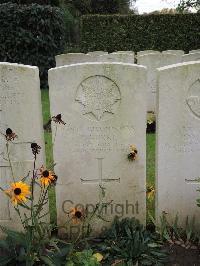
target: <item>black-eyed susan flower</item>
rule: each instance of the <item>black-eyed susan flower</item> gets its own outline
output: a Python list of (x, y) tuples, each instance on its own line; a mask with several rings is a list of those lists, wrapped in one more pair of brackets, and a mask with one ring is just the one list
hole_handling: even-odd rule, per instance
[(41, 147), (36, 143), (31, 143), (31, 147), (33, 155), (35, 155), (35, 156), (40, 153)]
[(57, 180), (57, 176), (52, 172), (54, 171), (50, 171), (46, 169), (42, 166), (40, 169), (40, 182), (42, 185), (42, 186), (46, 187), (52, 184), (55, 184)]
[(17, 136), (15, 132), (13, 132), (11, 128), (7, 128), (6, 131), (6, 132), (5, 136), (7, 141), (11, 141), (15, 139), (16, 137), (17, 139)]
[(57, 115), (52, 117), (52, 120), (56, 123), (65, 125), (66, 124), (62, 119), (62, 115), (60, 114)]
[(132, 161), (136, 160), (138, 152), (135, 146), (133, 145), (131, 145), (130, 148), (130, 153), (128, 155), (128, 160)]
[(25, 183), (24, 183), (21, 181), (13, 183), (12, 182), (10, 189), (6, 190), (5, 189), (5, 193), (9, 196), (11, 200), (14, 205), (20, 204), (26, 201), (27, 201), (27, 197), (31, 194), (30, 190), (30, 186)]
[(71, 208), (70, 211), (70, 215), (72, 219), (72, 221), (74, 224), (78, 224), (83, 221), (84, 217), (84, 212), (81, 208), (75, 207), (73, 208)]
[(147, 197), (150, 201), (151, 200), (154, 198), (155, 194), (155, 188), (152, 186), (148, 186), (146, 191)]

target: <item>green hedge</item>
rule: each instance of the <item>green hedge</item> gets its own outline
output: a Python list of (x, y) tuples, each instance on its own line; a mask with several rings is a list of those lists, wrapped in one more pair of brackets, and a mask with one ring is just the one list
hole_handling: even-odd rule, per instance
[(6, 3), (10, 2), (20, 4), (24, 4), (29, 5), (35, 3), (40, 5), (44, 5), (59, 6), (59, 0), (0, 0), (0, 4)]
[(160, 15), (115, 15), (91, 15), (83, 16), (81, 22), (81, 50), (85, 52), (95, 50), (105, 50), (111, 52), (118, 50), (130, 50), (137, 51), (149, 49), (153, 49), (162, 51), (169, 49), (181, 49), (187, 52), (190, 50), (200, 48), (200, 14), (176, 14), (174, 15), (166, 14)]
[(0, 61), (12, 62), (38, 66), (40, 70), (41, 84), (43, 87), (47, 85), (47, 73), (48, 69), (55, 66), (55, 55), (60, 53), (64, 50), (65, 40), (65, 27), (64, 16), (62, 10), (58, 8), (49, 6), (43, 6), (35, 4), (29, 5), (20, 5), (12, 3), (0, 4)]

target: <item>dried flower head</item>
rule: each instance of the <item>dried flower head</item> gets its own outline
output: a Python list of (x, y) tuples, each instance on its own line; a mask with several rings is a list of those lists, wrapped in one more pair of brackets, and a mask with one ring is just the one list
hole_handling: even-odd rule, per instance
[(6, 135), (6, 140), (9, 141), (11, 141), (15, 139), (16, 137), (17, 139), (17, 136), (15, 132), (13, 132), (11, 128), (7, 128), (6, 130), (6, 134), (5, 137)]
[(52, 184), (54, 184), (55, 185), (58, 178), (53, 172), (54, 171), (50, 171), (44, 168), (44, 167), (43, 165), (40, 169), (40, 182), (42, 186), (46, 187)]
[(84, 217), (84, 213), (83, 209), (76, 207), (72, 208), (70, 210), (70, 215), (72, 219), (72, 221), (74, 224), (78, 224), (83, 221)]
[(52, 120), (56, 123), (65, 125), (66, 124), (62, 119), (62, 115), (60, 114), (57, 115), (52, 117)]
[(41, 147), (36, 143), (31, 143), (31, 147), (33, 155), (35, 155), (35, 156), (40, 153)]
[(25, 183), (24, 183), (21, 181), (19, 182), (12, 183), (10, 189), (6, 190), (5, 191), (5, 192), (10, 198), (13, 204), (16, 205), (22, 203), (26, 201), (28, 196), (31, 194), (30, 190), (30, 186)]
[(132, 161), (136, 160), (138, 152), (136, 147), (133, 145), (131, 145), (130, 148), (130, 153), (128, 154), (128, 158), (131, 162)]
[(148, 186), (146, 191), (147, 197), (148, 199), (152, 200), (154, 198), (155, 194), (155, 188), (152, 186)]

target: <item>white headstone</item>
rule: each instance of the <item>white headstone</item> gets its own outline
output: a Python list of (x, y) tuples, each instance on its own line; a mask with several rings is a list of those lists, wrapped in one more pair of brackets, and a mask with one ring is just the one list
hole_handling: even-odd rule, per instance
[(91, 55), (93, 56), (94, 54), (94, 56), (99, 55), (109, 54), (107, 53), (109, 52), (101, 51), (91, 51), (93, 52), (89, 52), (86, 54)]
[(81, 53), (69, 53), (65, 54), (58, 55), (54, 58), (56, 58), (56, 65), (57, 67), (67, 65), (79, 63), (90, 62), (94, 61), (94, 58), (91, 56), (87, 54)]
[(134, 51), (117, 51), (113, 53), (123, 53), (130, 54), (134, 54)]
[(145, 51), (141, 51), (137, 52), (137, 57), (147, 54), (153, 54), (151, 53), (160, 54), (160, 52), (155, 50), (143, 50)]
[[(33, 155), (31, 149), (31, 142), (35, 142), (42, 147), (41, 153), (38, 155), (37, 166), (38, 167), (45, 163), (43, 131), (42, 124), (41, 96), (40, 91), (39, 76), (39, 72), (37, 67), (26, 66), (22, 65), (6, 63), (0, 63), (0, 131), (5, 134), (7, 128), (11, 128), (18, 136), (13, 142), (18, 144), (10, 144), (10, 157), (14, 171), (14, 176), (16, 181), (20, 181), (21, 177), (27, 176), (28, 172), (33, 170)], [(8, 197), (2, 192), (0, 192), (0, 225), (9, 227), (18, 230), (22, 229), (21, 222)], [(5, 189), (8, 189), (13, 181), (11, 170), (7, 158), (5, 137), (0, 133), (0, 186)]]
[(190, 53), (195, 53), (200, 52), (200, 49), (195, 49), (197, 50), (192, 50), (188, 52)]
[[(103, 217), (110, 221), (117, 215), (123, 217), (129, 217), (134, 216), (144, 223), (146, 214), (145, 184), (146, 182), (146, 148), (145, 144), (146, 118), (146, 68), (135, 65), (115, 63), (91, 63), (85, 64), (66, 66), (60, 68), (50, 69), (49, 75), (51, 114), (61, 113), (66, 124), (65, 126), (58, 127), (56, 141), (54, 147), (54, 157), (56, 172), (59, 177), (58, 183), (56, 187), (57, 203), (58, 225), (63, 224), (66, 220), (66, 215), (71, 207), (80, 204), (85, 207), (90, 203), (90, 213), (95, 206), (99, 199), (100, 186), (105, 188), (106, 196), (103, 202), (112, 204), (107, 207), (107, 215), (104, 211)], [(138, 151), (138, 157), (136, 161), (128, 162), (127, 155), (131, 152), (129, 148), (131, 144), (135, 145)], [(103, 223), (99, 219), (95, 221), (94, 232), (100, 232), (103, 225), (108, 227), (109, 223)], [(62, 234), (66, 233), (71, 234), (63, 230)], [(55, 125), (52, 130), (55, 132)]]
[(143, 65), (147, 67), (147, 110), (151, 112), (155, 112), (156, 108), (156, 98), (157, 78), (157, 73), (156, 69), (160, 67), (177, 63), (181, 61), (181, 56), (175, 55), (176, 54), (171, 54), (151, 53), (153, 54), (148, 54), (140, 56), (137, 58), (138, 62), (138, 64)]
[(116, 52), (118, 53), (112, 53), (98, 56), (97, 60), (99, 61), (97, 62), (114, 62), (129, 63), (134, 64), (135, 59), (134, 54), (135, 53), (122, 53)]
[(158, 70), (158, 89), (157, 130), (157, 189), (157, 204), (156, 208), (157, 212), (157, 220), (165, 212), (170, 222), (178, 215), (179, 222), (184, 225), (187, 215), (191, 219), (195, 214), (197, 223), (199, 223), (200, 213), (199, 207), (196, 206), (196, 199), (199, 198), (199, 192), (196, 191), (200, 183), (194, 180), (200, 177), (200, 166), (199, 162), (200, 154), (200, 62), (190, 62), (161, 68)]
[(182, 56), (182, 62), (196, 61), (200, 60), (200, 52), (195, 52), (197, 53), (192, 53), (186, 54)]
[(184, 51), (182, 50), (166, 50), (161, 52), (164, 54), (167, 53), (167, 54), (172, 53), (170, 54), (180, 55), (184, 55)]

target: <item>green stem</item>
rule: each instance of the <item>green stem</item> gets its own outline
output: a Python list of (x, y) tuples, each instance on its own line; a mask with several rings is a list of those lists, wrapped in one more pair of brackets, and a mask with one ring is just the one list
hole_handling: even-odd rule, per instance
[(15, 183), (14, 171), (13, 170), (11, 161), (9, 151), (9, 144), (7, 140), (6, 144), (6, 148), (7, 154), (9, 165), (11, 169), (11, 172), (13, 180)]
[(34, 157), (34, 162), (33, 173), (31, 183), (31, 216), (32, 226), (34, 226), (34, 216), (33, 218), (34, 214), (34, 209), (33, 211), (34, 205), (34, 189), (35, 177), (36, 161), (36, 154)]

